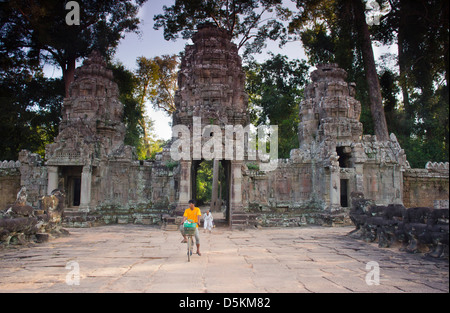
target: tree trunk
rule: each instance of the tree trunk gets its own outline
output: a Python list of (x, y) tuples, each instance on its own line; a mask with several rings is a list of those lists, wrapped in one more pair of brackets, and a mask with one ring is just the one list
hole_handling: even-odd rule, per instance
[(400, 79), (400, 86), (402, 90), (403, 101), (403, 105), (409, 119), (413, 116), (413, 115), (409, 99), (408, 87), (407, 86), (408, 76), (408, 72), (405, 58), (404, 53), (404, 49), (405, 35), (408, 30), (408, 22), (406, 16), (408, 8), (407, 6), (410, 2), (410, 0), (406, 1), (400, 1), (399, 19), (398, 34), (397, 38), (398, 42), (398, 59)]
[(69, 97), (69, 89), (71, 84), (74, 80), (75, 67), (76, 63), (76, 57), (72, 57), (68, 59), (66, 64), (61, 65), (63, 74), (63, 78), (65, 86), (65, 97)]
[(444, 26), (446, 22), (447, 27), (443, 27), (444, 35), (447, 40), (444, 40), (444, 57), (445, 73), (446, 85), (449, 86), (449, 39), (448, 41), (449, 35), (449, 30), (448, 26), (449, 16), (449, 2), (444, 0), (444, 4), (443, 11), (444, 12), (442, 20)]
[(353, 9), (355, 18), (355, 23), (358, 37), (361, 45), (361, 49), (368, 88), (371, 113), (374, 125), (374, 132), (377, 137), (377, 140), (381, 141), (385, 141), (389, 140), (389, 135), (383, 106), (380, 86), (377, 73), (369, 30), (365, 17), (365, 8), (363, 0), (352, 0)]
[[(150, 158), (151, 154), (149, 140), (147, 133), (147, 126), (144, 115), (142, 115), (138, 122), (142, 129), (143, 133), (143, 137), (144, 149), (146, 158)], [(142, 96), (139, 103), (141, 111), (145, 113), (145, 98), (147, 91), (149, 82), (147, 80), (144, 84), (143, 89)]]

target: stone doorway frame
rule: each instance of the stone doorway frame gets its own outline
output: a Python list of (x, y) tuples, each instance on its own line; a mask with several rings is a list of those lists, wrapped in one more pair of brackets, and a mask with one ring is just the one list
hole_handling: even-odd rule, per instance
[[(229, 164), (225, 166), (226, 170), (229, 174), (228, 188), (229, 192), (229, 199), (227, 206), (228, 225), (233, 226), (233, 212), (242, 212), (243, 208), (242, 199), (242, 167), (244, 163), (243, 161), (229, 160), (220, 160)], [(194, 186), (193, 181), (193, 162), (197, 162), (201, 160), (180, 160), (180, 172), (179, 197), (176, 210), (177, 214), (183, 213), (185, 209), (189, 206), (188, 202), (193, 196), (193, 190)]]
[[(219, 175), (219, 180), (221, 184), (225, 189), (225, 196), (223, 200), (227, 201), (226, 202), (225, 217), (226, 222), (230, 225), (231, 216), (230, 212), (231, 184), (230, 185), (231, 179), (231, 161), (227, 160), (219, 160), (219, 163), (223, 169), (224, 175), (224, 179), (222, 182)], [(191, 167), (191, 199), (196, 199), (197, 187), (197, 181), (196, 181), (198, 169), (201, 163), (208, 160), (202, 159), (200, 160), (193, 160)], [(221, 196), (219, 191), (219, 197)]]
[[(80, 209), (88, 209), (91, 201), (92, 185), (92, 166), (80, 165), (60, 165), (56, 166), (48, 166), (48, 176), (47, 193), (51, 194), (52, 190), (59, 189), (66, 191), (66, 200), (65, 207), (74, 207)], [(74, 179), (78, 178), (80, 179), (80, 202), (79, 206), (74, 206), (73, 204), (74, 194), (73, 196), (74, 188)]]

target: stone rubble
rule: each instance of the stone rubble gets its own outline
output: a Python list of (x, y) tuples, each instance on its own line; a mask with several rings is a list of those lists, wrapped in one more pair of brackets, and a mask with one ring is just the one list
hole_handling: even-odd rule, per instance
[(352, 237), (364, 240), (368, 242), (378, 242), (378, 246), (383, 248), (388, 247), (397, 247), (401, 250), (411, 253), (423, 253), (431, 257), (438, 258), (442, 257), (448, 260), (449, 254), (449, 213), (448, 202), (446, 208), (431, 208), (423, 207), (405, 208), (402, 204), (383, 206), (376, 206), (372, 200), (364, 199), (362, 194), (354, 196), (352, 209), (350, 213), (350, 217), (357, 228), (352, 231)]
[(18, 192), (16, 201), (10, 206), (0, 212), (0, 247), (18, 244), (25, 245), (29, 242), (40, 242), (47, 241), (51, 237), (53, 238), (68, 234), (68, 231), (62, 228), (62, 223), (64, 208), (64, 193), (59, 190), (54, 190), (51, 195), (42, 197), (40, 202), (40, 206), (37, 210), (31, 206), (27, 205), (27, 191), (25, 186)]

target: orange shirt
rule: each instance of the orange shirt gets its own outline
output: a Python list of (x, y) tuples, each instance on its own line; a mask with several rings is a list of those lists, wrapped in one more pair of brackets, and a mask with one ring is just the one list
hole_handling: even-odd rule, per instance
[(188, 219), (193, 220), (196, 224), (197, 222), (197, 227), (198, 229), (199, 218), (197, 217), (201, 216), (201, 212), (199, 208), (198, 207), (194, 207), (194, 208), (192, 211), (190, 208), (186, 209), (183, 215), (185, 217)]

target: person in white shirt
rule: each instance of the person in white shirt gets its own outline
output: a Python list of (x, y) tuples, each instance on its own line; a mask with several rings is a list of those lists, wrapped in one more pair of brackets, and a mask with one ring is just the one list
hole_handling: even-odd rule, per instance
[(203, 217), (204, 225), (204, 231), (209, 230), (210, 233), (213, 227), (213, 217), (209, 210), (207, 210)]

